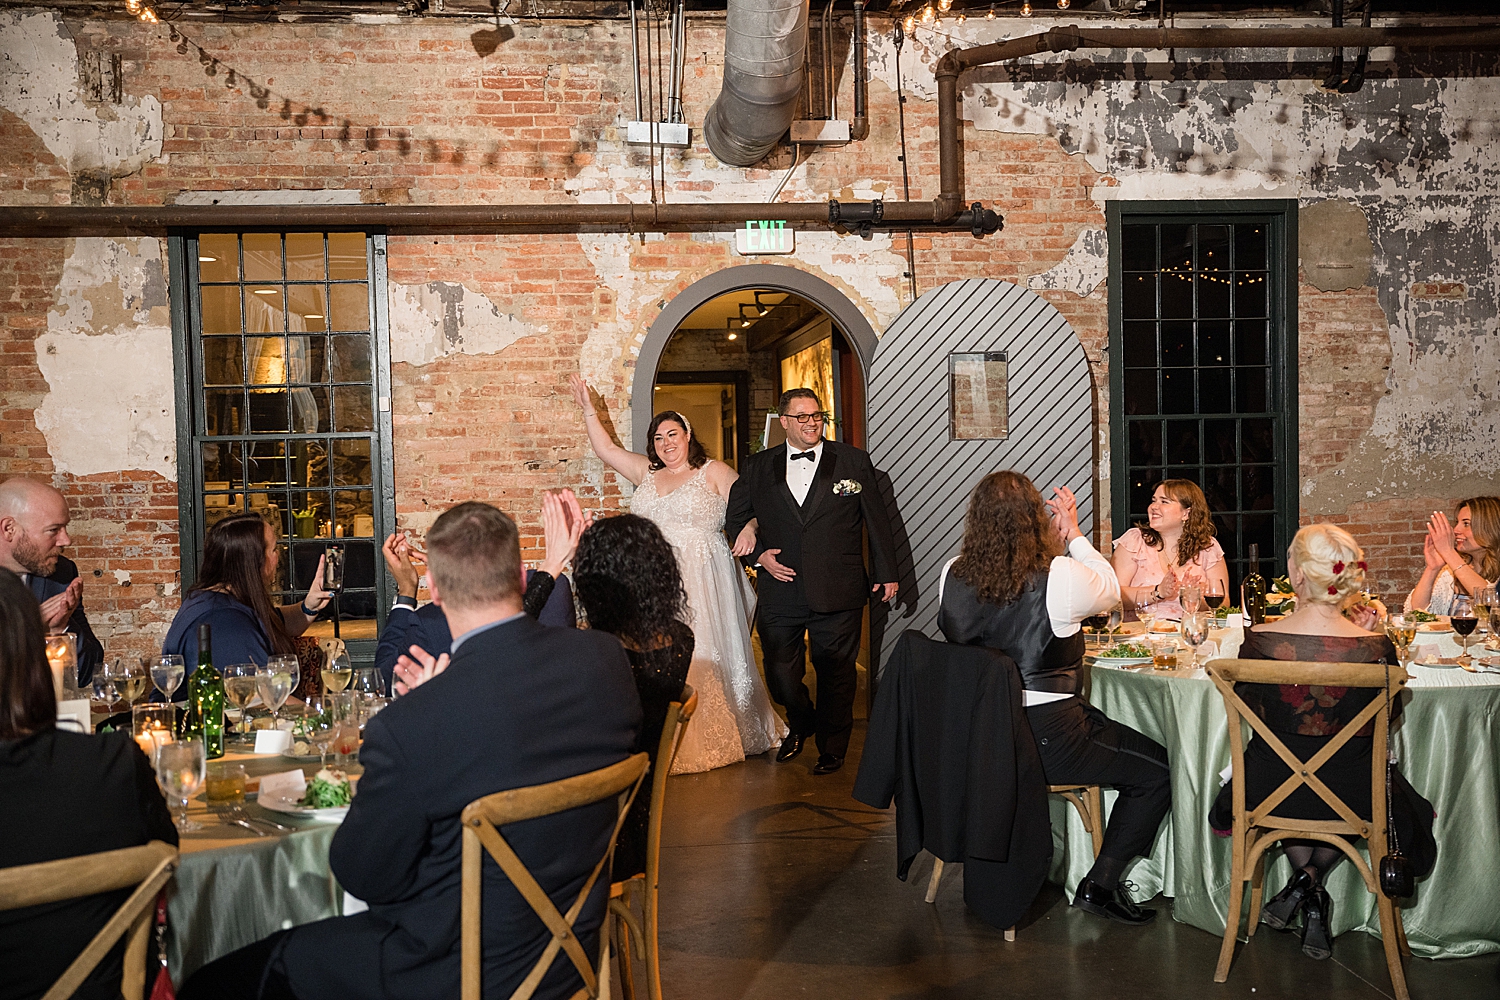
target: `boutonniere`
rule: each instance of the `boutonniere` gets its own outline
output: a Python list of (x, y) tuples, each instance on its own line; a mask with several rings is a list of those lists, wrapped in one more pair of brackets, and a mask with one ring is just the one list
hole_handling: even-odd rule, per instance
[(862, 492), (862, 485), (858, 480), (846, 479), (833, 484), (832, 491), (835, 495), (842, 496), (856, 495)]

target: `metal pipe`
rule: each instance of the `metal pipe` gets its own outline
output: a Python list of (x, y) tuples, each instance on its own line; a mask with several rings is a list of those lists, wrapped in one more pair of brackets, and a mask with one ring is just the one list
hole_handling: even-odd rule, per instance
[(809, 0), (728, 0), (725, 23), (725, 59), (722, 90), (704, 120), (704, 135), (713, 154), (722, 163), (744, 167), (758, 163), (789, 129), (805, 75)]
[(788, 183), (799, 164), (800, 156), (800, 144), (793, 143), (794, 159), (792, 165), (784, 175), (774, 191), (767, 200), (768, 203), (775, 203), (777, 199), (787, 183)]
[(685, 0), (679, 0), (673, 11), (670, 35), (670, 87), (665, 118), (668, 122), (679, 122), (683, 121), (682, 100), (682, 81), (679, 75), (679, 62), (683, 59), (685, 46), (683, 31), (685, 23)]
[(958, 77), (967, 69), (1047, 52), (1073, 51), (1079, 48), (1132, 49), (1170, 49), (1389, 47), (1401, 49), (1475, 49), (1500, 47), (1500, 29), (1467, 27), (1333, 28), (1285, 27), (1225, 28), (1083, 28), (1073, 25), (997, 43), (952, 50), (939, 59), (935, 69), (939, 103), (940, 195), (933, 203), (933, 222), (946, 222), (964, 209), (964, 176)]
[(672, 121), (680, 123), (685, 121), (684, 117), (682, 97), (685, 89), (686, 35), (686, 11), (685, 0), (679, 0), (679, 43), (675, 69), (676, 75), (675, 88), (677, 95), (676, 117)]
[(837, 119), (837, 110), (835, 88), (835, 78), (833, 69), (832, 24), (831, 16), (835, 0), (828, 0), (823, 11), (820, 37), (822, 53), (822, 64), (824, 111), (823, 119), (832, 121)]
[(634, 121), (642, 121), (642, 103), (640, 83), (640, 70), (636, 5), (636, 0), (630, 0), (630, 21), (635, 117)]
[(854, 113), (851, 125), (851, 139), (858, 141), (866, 139), (869, 133), (869, 123), (867, 111), (867, 85), (868, 75), (865, 6), (864, 0), (854, 0), (853, 46), (853, 89)]

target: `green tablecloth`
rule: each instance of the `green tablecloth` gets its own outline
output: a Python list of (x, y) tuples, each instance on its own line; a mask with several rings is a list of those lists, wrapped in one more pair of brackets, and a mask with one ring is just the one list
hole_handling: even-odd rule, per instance
[[(1418, 667), (1393, 739), (1403, 773), (1436, 808), (1437, 865), (1404, 908), (1405, 927), (1413, 953), (1428, 958), (1467, 957), (1500, 950), (1500, 715), (1500, 685), (1485, 682), (1500, 679)], [(1149, 854), (1126, 873), (1140, 899), (1161, 893), (1173, 899), (1173, 918), (1220, 936), (1224, 933), (1230, 878), (1229, 839), (1215, 836), (1205, 820), (1230, 757), (1222, 698), (1207, 677), (1101, 669), (1093, 669), (1090, 700), (1111, 718), (1137, 729), (1169, 749), (1174, 804)], [(1052, 811), (1055, 844), (1053, 878), (1072, 892), (1091, 864), (1092, 843), (1070, 806), (1053, 796)], [(1375, 901), (1347, 861), (1330, 873), (1327, 886), (1334, 899), (1334, 933), (1357, 929), (1379, 936)], [(1284, 884), (1291, 871), (1280, 851), (1274, 851), (1265, 876), (1268, 898)], [(1115, 794), (1105, 790), (1106, 810)]]

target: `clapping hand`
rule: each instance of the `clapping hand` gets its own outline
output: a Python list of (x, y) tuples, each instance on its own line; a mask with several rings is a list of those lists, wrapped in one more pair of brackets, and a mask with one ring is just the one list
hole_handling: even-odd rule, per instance
[(449, 654), (444, 653), (434, 657), (420, 647), (414, 645), (409, 648), (409, 655), (404, 654), (398, 658), (394, 668), (396, 678), (394, 684), (396, 692), (403, 696), (445, 671), (449, 665), (450, 659)]
[(40, 611), (44, 626), (50, 631), (62, 628), (69, 621), (81, 600), (81, 590), (82, 582), (80, 578), (76, 578), (67, 585), (65, 590), (40, 603)]
[(1056, 486), (1053, 491), (1055, 496), (1046, 502), (1052, 522), (1064, 546), (1068, 545), (1074, 538), (1082, 537), (1078, 524), (1076, 496), (1065, 486)]
[(544, 493), (542, 515), (545, 550), (544, 560), (538, 569), (557, 578), (575, 554), (581, 535), (591, 522), (585, 515), (575, 494), (570, 488), (555, 492)]
[(1453, 529), (1446, 515), (1440, 511), (1434, 511), (1430, 518), (1427, 539), (1432, 545), (1439, 557), (1446, 563), (1458, 559)]
[[(414, 598), (417, 594), (420, 577), (418, 565), (425, 567), (425, 562), (415, 556), (415, 551), (404, 531), (388, 536), (382, 547), (382, 553), (396, 583), (400, 595)], [(321, 580), (321, 565), (318, 576)]]

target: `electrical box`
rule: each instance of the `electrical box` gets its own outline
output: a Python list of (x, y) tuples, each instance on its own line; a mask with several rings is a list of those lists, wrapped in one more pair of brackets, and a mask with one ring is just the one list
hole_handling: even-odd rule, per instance
[(656, 145), (669, 147), (686, 148), (690, 147), (690, 127), (685, 123), (630, 121), (627, 127), (626, 143), (638, 145), (650, 145), (653, 141), (653, 130)]
[(792, 122), (789, 132), (789, 142), (793, 144), (815, 145), (820, 144), (846, 144), (851, 142), (850, 122), (841, 120), (797, 120)]

